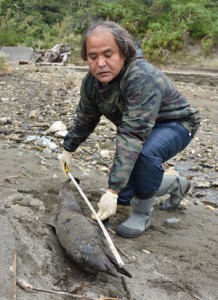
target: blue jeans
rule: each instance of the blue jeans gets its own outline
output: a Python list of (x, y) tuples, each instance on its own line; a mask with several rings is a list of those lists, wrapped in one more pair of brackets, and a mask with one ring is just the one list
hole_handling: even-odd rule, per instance
[(155, 195), (162, 181), (164, 171), (162, 164), (183, 150), (190, 142), (192, 138), (188, 130), (178, 122), (170, 121), (169, 122), (157, 123), (152, 130), (148, 138), (144, 144), (141, 152), (134, 167), (127, 185), (120, 193), (118, 199), (118, 204), (129, 205), (131, 198), (135, 195), (141, 199), (147, 199)]

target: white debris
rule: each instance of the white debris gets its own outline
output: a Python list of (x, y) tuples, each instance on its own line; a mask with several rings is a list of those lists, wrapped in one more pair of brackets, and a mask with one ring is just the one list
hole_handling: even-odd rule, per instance
[(49, 139), (48, 138), (43, 136), (44, 137), (42, 137), (39, 139), (35, 141), (35, 145), (38, 146), (42, 146), (49, 147), (51, 150), (55, 150), (57, 147), (57, 145)]
[(173, 224), (178, 224), (180, 221), (181, 220), (174, 217), (173, 217), (171, 218), (166, 219), (165, 223), (169, 225), (170, 223), (170, 225)]
[(29, 142), (34, 141), (40, 138), (38, 137), (40, 136), (33, 135), (28, 136), (25, 140), (25, 142)]

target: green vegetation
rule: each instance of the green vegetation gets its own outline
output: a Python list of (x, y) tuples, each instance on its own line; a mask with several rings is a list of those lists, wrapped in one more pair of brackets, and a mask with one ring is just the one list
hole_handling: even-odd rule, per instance
[(30, 46), (36, 49), (48, 49), (61, 42), (69, 43), (72, 47), (72, 51), (75, 61), (78, 60), (80, 48), (80, 37), (89, 25), (96, 20), (111, 20), (119, 23), (124, 26), (141, 45), (146, 57), (151, 60), (162, 61), (166, 60), (172, 53), (183, 50), (192, 43), (199, 43), (203, 54), (210, 55), (218, 46), (218, 0), (109, 0), (64, 0), (60, 1), (56, 0), (0, 0), (0, 46), (23, 45)]

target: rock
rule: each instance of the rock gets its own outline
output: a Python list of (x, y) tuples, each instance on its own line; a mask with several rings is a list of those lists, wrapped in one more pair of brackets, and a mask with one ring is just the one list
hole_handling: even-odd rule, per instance
[(211, 183), (212, 188), (213, 187), (218, 187), (218, 180), (214, 181)]
[(61, 121), (55, 121), (50, 127), (48, 130), (48, 132), (49, 132), (53, 133), (59, 131), (66, 131), (67, 129), (66, 125)]
[(31, 119), (35, 119), (39, 116), (40, 112), (38, 110), (34, 110), (30, 112), (29, 117)]
[(210, 188), (211, 184), (211, 183), (207, 181), (203, 182), (200, 181), (195, 183), (195, 187), (200, 188)]
[(63, 130), (55, 132), (55, 136), (57, 137), (61, 137), (64, 138), (68, 132), (67, 130)]
[(8, 124), (12, 124), (11, 118), (9, 117), (4, 117), (0, 118), (0, 124), (3, 125)]

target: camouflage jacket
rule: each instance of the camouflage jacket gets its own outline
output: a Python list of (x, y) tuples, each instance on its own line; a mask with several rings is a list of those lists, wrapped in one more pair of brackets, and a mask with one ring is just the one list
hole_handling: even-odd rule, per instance
[(77, 110), (77, 114), (75, 118), (72, 126), (64, 140), (64, 149), (68, 151), (75, 151), (80, 144), (92, 133), (99, 122), (102, 115), (106, 117), (117, 126), (116, 145), (116, 151), (112, 167), (109, 176), (109, 187), (114, 190), (119, 191), (126, 186), (133, 168), (140, 153), (143, 145), (156, 122), (163, 122), (169, 120), (176, 120), (180, 122), (194, 135), (200, 123), (200, 119), (198, 110), (191, 107), (187, 101), (164, 74), (141, 57), (137, 57), (126, 63), (119, 75), (112, 81), (106, 85), (97, 81), (89, 71), (83, 80), (80, 93), (81, 97)]

